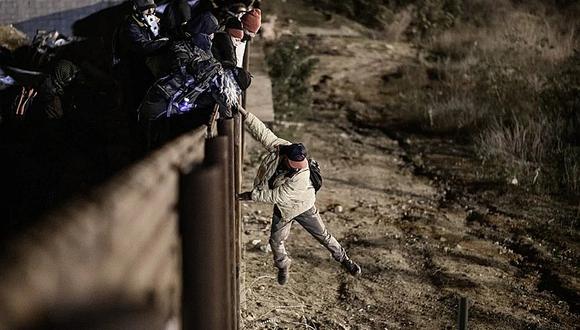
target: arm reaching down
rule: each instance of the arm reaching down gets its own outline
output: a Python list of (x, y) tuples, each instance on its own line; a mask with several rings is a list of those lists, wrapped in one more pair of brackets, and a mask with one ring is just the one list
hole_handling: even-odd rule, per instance
[(287, 145), (292, 144), (288, 141), (278, 137), (269, 129), (268, 129), (264, 123), (251, 113), (242, 108), (238, 111), (246, 118), (246, 125), (251, 135), (265, 147), (269, 151), (274, 151), (278, 145)]
[(151, 40), (147, 38), (147, 37), (137, 24), (130, 24), (127, 28), (125, 37), (127, 38), (128, 42), (129, 49), (136, 53), (146, 56), (156, 55), (161, 51), (168, 45), (169, 39), (167, 38), (160, 38)]

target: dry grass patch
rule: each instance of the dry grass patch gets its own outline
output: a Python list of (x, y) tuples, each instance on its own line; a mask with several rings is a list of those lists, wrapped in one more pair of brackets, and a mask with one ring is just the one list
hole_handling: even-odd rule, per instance
[(520, 182), (527, 183), (545, 191), (579, 193), (580, 143), (580, 97), (574, 95), (580, 95), (580, 61), (575, 51), (579, 45), (576, 33), (579, 20), (565, 20), (565, 15), (546, 5), (539, 3), (532, 7), (517, 7), (506, 1), (499, 2), (498, 10), (489, 7), (489, 1), (464, 1), (489, 12), (488, 19), (466, 20), (432, 38), (424, 44), (428, 51), (424, 59), (427, 76), (431, 79), (430, 88), (424, 98), (417, 98), (416, 102), (424, 102), (423, 108), (429, 125), (422, 126), (432, 132), (446, 133), (455, 132), (467, 133), (476, 145), (482, 157), (499, 166), (501, 172), (510, 177), (517, 175), (523, 178)]

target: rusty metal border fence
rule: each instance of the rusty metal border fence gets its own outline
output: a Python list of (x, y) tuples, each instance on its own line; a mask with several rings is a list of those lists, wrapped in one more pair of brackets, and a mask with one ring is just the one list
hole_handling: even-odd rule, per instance
[(219, 124), (221, 136), (206, 139), (206, 127), (182, 136), (124, 172), (86, 198), (72, 202), (68, 206), (49, 215), (39, 224), (6, 244), (7, 249), (0, 260), (0, 329), (15, 329), (27, 327), (72, 328), (103, 328), (103, 324), (122, 324), (143, 329), (163, 329), (168, 323), (182, 324), (184, 329), (237, 329), (239, 322), (238, 272), (239, 224), (235, 195), (238, 191), (239, 154), (233, 154), (240, 137), (234, 135), (234, 119)]
[[(180, 137), (126, 170), (90, 194), (48, 215), (37, 225), (8, 242), (3, 242), (5, 249), (0, 251), (0, 329), (42, 328), (59, 329), (232, 329), (240, 328), (240, 294), (243, 290), (241, 231), (241, 205), (235, 196), (240, 192), (242, 181), (242, 164), (244, 144), (243, 120), (238, 113), (234, 118), (220, 121), (215, 125), (205, 126)], [(248, 69), (249, 41), (247, 42), (243, 68)]]
[(48, 215), (38, 225), (8, 242), (4, 242), (5, 250), (0, 252), (0, 329), (40, 328), (85, 329), (131, 328), (148, 329), (176, 328), (187, 329), (238, 329), (240, 325), (241, 245), (241, 208), (236, 196), (240, 191), (242, 182), (243, 120), (238, 113), (234, 118), (220, 121), (215, 125), (200, 128), (180, 137), (131, 167), (85, 198), (73, 201), (63, 208)]

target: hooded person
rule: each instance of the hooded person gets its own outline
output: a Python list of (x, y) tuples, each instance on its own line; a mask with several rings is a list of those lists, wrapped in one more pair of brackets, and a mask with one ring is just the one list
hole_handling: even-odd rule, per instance
[(206, 11), (197, 16), (189, 21), (185, 27), (185, 31), (191, 36), (191, 40), (195, 46), (207, 52), (211, 52), (212, 44), (212, 40), (215, 32), (217, 32), (219, 28), (219, 23), (216, 17), (210, 12)]
[(114, 55), (113, 65), (116, 73), (121, 82), (123, 98), (123, 107), (130, 115), (136, 110), (146, 91), (156, 78), (150, 67), (151, 59), (163, 53), (167, 48), (169, 39), (159, 36), (159, 20), (155, 15), (156, 6), (154, 0), (132, 0), (133, 6), (132, 12), (121, 24), (117, 29), (113, 43)]
[(278, 283), (284, 285), (288, 280), (291, 261), (284, 244), (290, 233), (291, 224), (296, 221), (305, 229), (322, 245), (329, 250), (333, 258), (342, 264), (345, 269), (352, 275), (357, 275), (361, 273), (361, 268), (347, 256), (346, 252), (336, 239), (328, 232), (315, 205), (316, 199), (316, 192), (311, 176), (307, 149), (302, 143), (292, 143), (277, 136), (262, 122), (255, 116), (240, 107), (239, 112), (245, 117), (246, 127), (251, 135), (268, 151), (267, 155), (263, 159), (257, 171), (252, 190), (239, 195), (238, 199), (274, 204), (269, 243), (272, 249), (275, 268), (278, 268)]
[(232, 116), (239, 106), (242, 91), (248, 88), (251, 82), (251, 75), (243, 69), (235, 67), (223, 67), (213, 56), (210, 52), (205, 51), (196, 45), (196, 38), (186, 38), (175, 42), (171, 45), (172, 69), (170, 74), (158, 80), (149, 90), (139, 109), (139, 117), (148, 139), (148, 149), (154, 148), (168, 140), (184, 132), (209, 122), (215, 103), (219, 106), (218, 114), (220, 118), (227, 118)]
[(172, 0), (166, 7), (160, 21), (162, 34), (172, 39), (178, 39), (182, 38), (187, 23), (191, 20), (192, 14), (191, 8), (187, 0)]
[(242, 45), (242, 40), (244, 36), (244, 33), (241, 21), (235, 17), (231, 17), (226, 22), (224, 31), (216, 33), (213, 41), (212, 52), (216, 59), (225, 66), (236, 66), (238, 62), (236, 49)]

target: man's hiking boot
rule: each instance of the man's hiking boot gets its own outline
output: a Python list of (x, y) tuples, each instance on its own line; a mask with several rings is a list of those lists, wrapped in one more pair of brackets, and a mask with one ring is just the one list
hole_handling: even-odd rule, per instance
[(351, 275), (356, 276), (360, 274), (361, 274), (361, 267), (350, 259), (346, 258), (341, 263), (343, 266)]
[(278, 271), (277, 280), (280, 285), (284, 285), (287, 283), (289, 276), (289, 271), (288, 267), (284, 268), (279, 268)]

